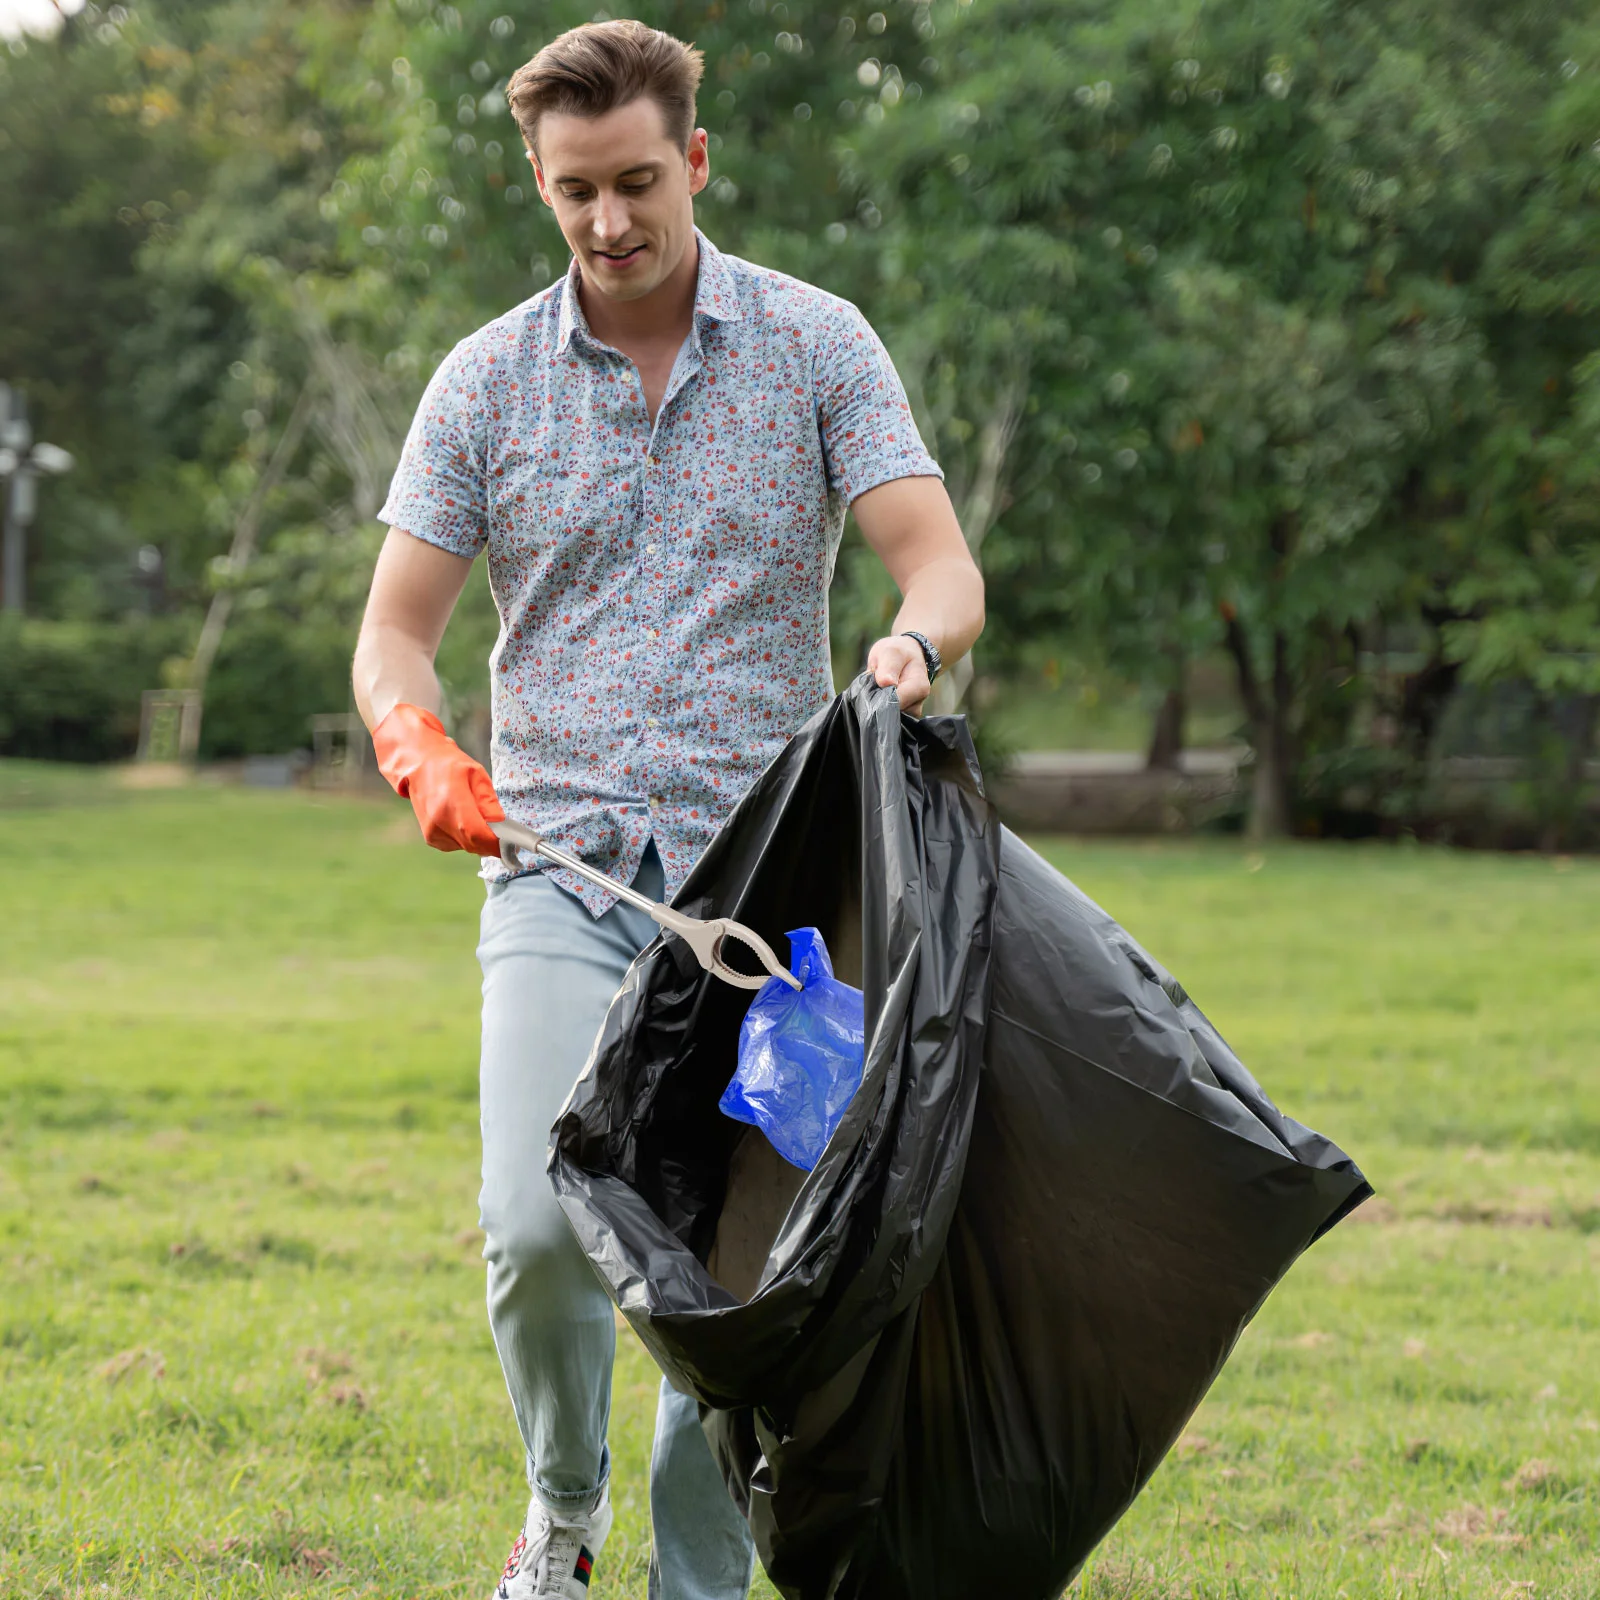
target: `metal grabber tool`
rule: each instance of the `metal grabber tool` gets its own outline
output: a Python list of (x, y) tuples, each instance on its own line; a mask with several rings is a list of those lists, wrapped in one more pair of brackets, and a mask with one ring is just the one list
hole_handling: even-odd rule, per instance
[(750, 948), (770, 975), (781, 978), (797, 991), (804, 986), (787, 970), (760, 936), (738, 922), (725, 917), (706, 920), (691, 917), (652, 900), (550, 843), (528, 828), (507, 820), (489, 825), (501, 842), (501, 857), (512, 870), (522, 870), (514, 851), (519, 847), (588, 880), (649, 915), (657, 924), (684, 940), (702, 967), (733, 986), (754, 990), (766, 983), (766, 976), (742, 974), (727, 964), (722, 955), (723, 943), (730, 938)]

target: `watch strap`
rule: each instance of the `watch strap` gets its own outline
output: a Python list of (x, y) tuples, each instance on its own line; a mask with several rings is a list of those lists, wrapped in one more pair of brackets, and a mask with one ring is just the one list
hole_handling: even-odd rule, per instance
[(918, 645), (922, 652), (930, 685), (935, 681), (942, 669), (942, 658), (938, 649), (926, 635), (915, 630), (902, 630), (901, 636), (913, 639)]

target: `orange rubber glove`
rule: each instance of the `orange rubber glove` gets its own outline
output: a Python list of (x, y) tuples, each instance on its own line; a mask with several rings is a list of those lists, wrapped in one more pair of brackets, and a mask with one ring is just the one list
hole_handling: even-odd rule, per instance
[(404, 701), (395, 705), (372, 732), (379, 770), (401, 797), (410, 799), (427, 845), (442, 851), (467, 850), (482, 856), (499, 855), (501, 845), (488, 824), (506, 819), (487, 771), (450, 739), (437, 715)]

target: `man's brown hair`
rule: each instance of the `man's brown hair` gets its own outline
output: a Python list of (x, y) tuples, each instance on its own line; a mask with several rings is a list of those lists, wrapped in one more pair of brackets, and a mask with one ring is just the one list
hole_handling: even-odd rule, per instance
[(636, 20), (620, 19), (581, 25), (558, 36), (510, 78), (506, 97), (528, 148), (535, 151), (539, 118), (548, 111), (595, 118), (645, 95), (655, 100), (662, 110), (668, 136), (686, 151), (694, 123), (696, 93), (703, 74), (703, 52)]

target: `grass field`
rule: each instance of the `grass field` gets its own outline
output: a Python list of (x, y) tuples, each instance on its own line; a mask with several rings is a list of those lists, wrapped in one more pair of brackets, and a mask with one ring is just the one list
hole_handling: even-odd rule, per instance
[[(0, 1596), (486, 1596), (524, 1505), (517, 1445), (483, 1314), (476, 1195), (476, 884), (469, 863), (425, 851), (403, 806), (221, 790), (131, 794), (62, 774), (0, 770)], [(1051, 856), (1177, 971), (1284, 1108), (1338, 1139), (1365, 1165), (1381, 1197), (1307, 1254), (1252, 1327), (1188, 1435), (1081, 1580), (1091, 1600), (1600, 1597), (1600, 864), (1393, 849), (1046, 841)], [(617, 1530), (597, 1570), (597, 1597), (643, 1600), (647, 1536), (643, 1478), (655, 1383), (646, 1358), (625, 1338), (616, 1378)]]

